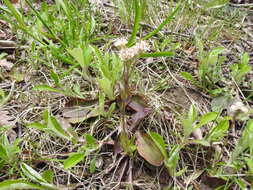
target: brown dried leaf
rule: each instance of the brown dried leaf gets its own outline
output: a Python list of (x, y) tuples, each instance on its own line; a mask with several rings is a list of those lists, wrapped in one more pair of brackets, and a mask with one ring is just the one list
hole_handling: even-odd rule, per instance
[(141, 96), (133, 96), (131, 100), (128, 104), (128, 108), (129, 108), (136, 112), (131, 117), (130, 122), (129, 120), (131, 130), (135, 128), (151, 111), (151, 108), (148, 108), (148, 107), (144, 100)]
[(74, 107), (64, 108), (63, 112), (62, 114), (65, 119), (69, 122), (75, 124), (75, 123), (79, 123), (92, 117), (94, 117), (98, 116), (98, 113), (94, 112), (96, 111), (91, 111), (91, 110), (85, 107), (81, 107), (75, 106)]
[(142, 133), (138, 131), (136, 133), (137, 142), (136, 140), (137, 149), (138, 153), (147, 161), (151, 164), (155, 166), (159, 166), (163, 163), (164, 159), (164, 157), (163, 155), (152, 139), (148, 134)]
[(9, 112), (8, 111), (0, 110), (0, 126), (2, 126), (6, 125), (12, 127), (14, 126), (16, 122), (15, 123), (15, 118), (13, 116), (9, 115)]
[(212, 190), (226, 184), (226, 181), (223, 179), (217, 177), (213, 177), (206, 175), (208, 174), (203, 174), (205, 175), (202, 175), (201, 180), (202, 183), (201, 184), (202, 189), (203, 189), (210, 190), (208, 189)]
[(0, 61), (0, 66), (4, 68), (8, 71), (10, 71), (14, 65), (14, 64), (8, 61), (6, 60), (8, 59), (3, 59), (1, 60)]

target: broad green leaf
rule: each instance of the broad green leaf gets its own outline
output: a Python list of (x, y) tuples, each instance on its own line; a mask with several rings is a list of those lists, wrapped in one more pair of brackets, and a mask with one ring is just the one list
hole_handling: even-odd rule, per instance
[(100, 79), (97, 79), (99, 84), (99, 86), (108, 97), (110, 100), (114, 100), (115, 98), (114, 94), (114, 90), (111, 82), (108, 78), (104, 78)]
[(220, 141), (222, 137), (223, 138), (225, 136), (227, 131), (228, 131), (229, 127), (229, 120), (223, 120), (219, 122), (218, 125), (217, 125), (213, 127), (212, 128), (209, 133), (207, 137), (208, 140), (215, 141)]
[(54, 175), (52, 170), (48, 170), (44, 171), (41, 175), (43, 178), (44, 179), (49, 183), (53, 183), (53, 179)]
[(85, 156), (85, 153), (77, 153), (79, 152), (70, 154), (70, 156), (65, 160), (63, 164), (64, 164), (64, 168), (67, 169), (68, 169), (74, 166), (83, 160)]
[(86, 134), (85, 137), (87, 146), (86, 144), (86, 146), (90, 149), (96, 149), (98, 144), (97, 145), (97, 140), (92, 136), (90, 134)]
[(246, 65), (248, 65), (250, 58), (249, 59), (249, 54), (247, 52), (245, 53), (241, 56), (241, 64)]
[(215, 112), (210, 112), (208, 113), (207, 113), (201, 116), (200, 119), (199, 123), (194, 127), (195, 129), (203, 126), (212, 121), (216, 120), (219, 115), (219, 113)]
[(52, 70), (50, 73), (50, 76), (54, 81), (57, 86), (60, 84), (60, 80), (58, 74), (56, 73)]
[(15, 190), (22, 189), (20, 190), (29, 189), (33, 189), (48, 190), (48, 188), (45, 188), (39, 185), (33, 184), (24, 180), (20, 179), (16, 180), (6, 180), (2, 182), (0, 182), (0, 190)]
[(84, 54), (82, 48), (78, 47), (80, 48), (75, 48), (71, 50), (68, 50), (68, 53), (79, 63), (82, 68), (85, 68), (86, 67), (84, 59)]
[(204, 7), (205, 9), (218, 8), (219, 8), (226, 5), (229, 1), (230, 0), (212, 0), (208, 2), (207, 2), (205, 6)]
[(154, 132), (149, 132), (149, 134), (152, 139), (155, 143), (158, 148), (159, 148), (165, 159), (169, 158), (168, 157), (166, 150), (166, 145), (164, 141), (162, 136)]
[(119, 138), (120, 144), (125, 153), (129, 155), (129, 156), (133, 156), (133, 152), (136, 150), (136, 146), (134, 145), (134, 141), (133, 137), (131, 140), (125, 132), (121, 132), (119, 136)]
[(44, 182), (42, 183), (47, 183), (47, 181), (35, 170), (26, 164), (24, 163), (21, 164), (21, 169), (24, 174), (25, 175), (30, 179), (34, 181), (35, 182), (39, 183)]
[(171, 15), (168, 16), (155, 30), (146, 35), (143, 39), (144, 40), (146, 40), (157, 34), (158, 32), (162, 30), (162, 28), (172, 20), (178, 11), (179, 11), (180, 7), (178, 4), (175, 9), (172, 11)]
[(142, 133), (138, 131), (136, 133), (137, 140), (136, 142), (137, 146), (137, 150), (138, 152), (146, 161), (155, 166), (161, 166), (165, 158), (160, 150), (157, 146), (156, 144), (148, 134)]
[(190, 73), (186, 72), (182, 72), (180, 73), (183, 78), (189, 81), (193, 81), (194, 79), (192, 75)]
[(40, 130), (45, 130), (47, 128), (46, 125), (36, 122), (32, 123), (27, 125), (28, 128), (32, 128)]

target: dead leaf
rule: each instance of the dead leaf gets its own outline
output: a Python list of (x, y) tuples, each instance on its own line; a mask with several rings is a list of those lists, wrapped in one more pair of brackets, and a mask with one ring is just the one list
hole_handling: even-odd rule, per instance
[(90, 118), (95, 117), (99, 115), (96, 111), (92, 111), (91, 109), (84, 107), (75, 106), (73, 107), (65, 108), (62, 114), (65, 119), (69, 122), (73, 124), (82, 122)]
[(132, 115), (130, 120), (129, 121), (130, 125), (130, 129), (131, 131), (150, 113), (152, 109), (148, 107), (143, 98), (140, 96), (134, 95), (131, 100), (128, 104), (127, 107), (131, 109), (136, 112)]
[(225, 185), (226, 183), (227, 182), (223, 179), (216, 177), (212, 177), (207, 175), (207, 174), (203, 174), (205, 175), (202, 175), (201, 180), (201, 185), (202, 189), (208, 190), (212, 190), (221, 186)]
[(4, 68), (8, 71), (10, 71), (14, 65), (14, 64), (8, 61), (6, 60), (8, 59), (3, 59), (1, 60), (0, 61), (0, 66)]
[(151, 164), (155, 166), (161, 166), (164, 160), (164, 156), (163, 155), (152, 139), (148, 134), (142, 133), (138, 131), (136, 133), (137, 142), (136, 140), (137, 149), (138, 153), (147, 161)]
[(16, 122), (15, 123), (15, 118), (13, 116), (9, 115), (9, 112), (8, 111), (0, 110), (0, 126), (2, 126), (6, 125), (12, 127), (14, 126)]
[(0, 49), (14, 49), (18, 46), (17, 45), (14, 41), (6, 40), (0, 40)]

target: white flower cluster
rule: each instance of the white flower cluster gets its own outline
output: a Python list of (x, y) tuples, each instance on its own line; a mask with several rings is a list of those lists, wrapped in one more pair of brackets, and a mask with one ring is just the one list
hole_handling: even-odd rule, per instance
[(133, 58), (139, 54), (150, 50), (150, 45), (145, 41), (141, 41), (137, 43), (133, 46), (129, 48), (122, 48), (119, 53), (120, 58), (125, 61), (128, 60), (132, 59)]
[(119, 38), (114, 42), (114, 46), (120, 49), (125, 48), (126, 44), (128, 43), (127, 39), (122, 37), (123, 38)]
[(234, 115), (234, 114), (239, 112), (242, 113), (247, 113), (249, 111), (247, 107), (240, 101), (235, 102), (232, 106), (231, 104), (230, 111), (233, 115)]

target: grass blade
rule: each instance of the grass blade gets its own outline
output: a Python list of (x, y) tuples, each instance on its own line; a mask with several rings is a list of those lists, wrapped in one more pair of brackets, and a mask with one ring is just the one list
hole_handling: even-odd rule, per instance
[(135, 0), (135, 18), (133, 30), (130, 38), (129, 38), (127, 46), (129, 47), (134, 44), (134, 43), (136, 40), (136, 36), (139, 28), (139, 24), (141, 20), (142, 14), (142, 8), (143, 8), (140, 2), (140, 0)]
[(154, 57), (165, 57), (163, 56), (167, 57), (171, 57), (175, 54), (172, 52), (155, 52), (153, 53), (145, 53), (140, 55), (141, 58)]
[(171, 14), (171, 15), (168, 16), (155, 30), (151, 32), (142, 39), (145, 40), (146, 40), (157, 34), (162, 28), (172, 20), (178, 11), (179, 11), (180, 7), (178, 4), (177, 6)]

